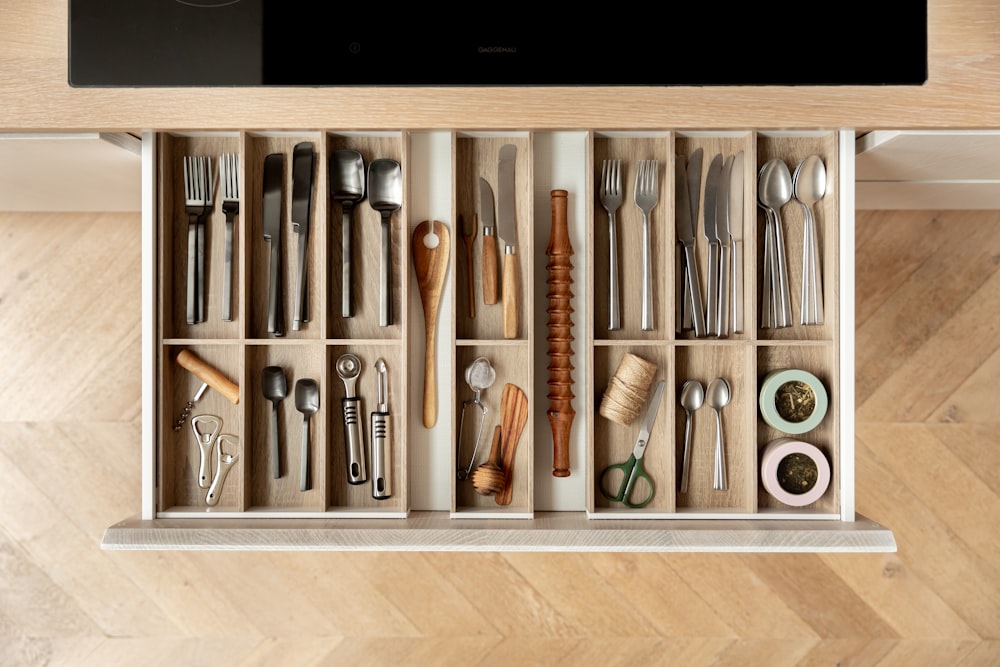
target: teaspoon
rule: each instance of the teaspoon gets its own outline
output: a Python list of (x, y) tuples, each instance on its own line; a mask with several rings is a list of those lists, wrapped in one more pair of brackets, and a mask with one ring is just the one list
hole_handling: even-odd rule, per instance
[(725, 447), (721, 414), (722, 409), (729, 403), (731, 397), (730, 386), (724, 378), (715, 378), (709, 384), (707, 390), (707, 402), (716, 412), (715, 464), (713, 482), (713, 490), (727, 490)]
[(692, 412), (698, 409), (703, 405), (705, 396), (703, 384), (696, 380), (687, 380), (682, 386), (680, 394), (680, 403), (686, 414), (684, 443), (680, 484), (680, 493), (687, 493), (690, 473), (690, 453), (692, 430)]
[(822, 285), (813, 206), (825, 196), (827, 176), (824, 163), (818, 155), (810, 155), (800, 162), (793, 175), (793, 189), (795, 198), (801, 203), (804, 209), (804, 229), (801, 310), (800, 324), (823, 324), (824, 316)]

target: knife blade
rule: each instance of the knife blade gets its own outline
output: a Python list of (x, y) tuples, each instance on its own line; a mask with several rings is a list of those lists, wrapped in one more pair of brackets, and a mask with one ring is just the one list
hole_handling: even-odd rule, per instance
[[(691, 224), (693, 233), (696, 233), (697, 222), (699, 213), (699, 206), (701, 195), (701, 179), (703, 152), (703, 148), (697, 148), (692, 153), (687, 162), (687, 184), (691, 209)], [(693, 305), (689, 284), (685, 276), (683, 283), (684, 290), (682, 297), (682, 329), (687, 330), (693, 329), (691, 312)]]
[(297, 296), (293, 319), (292, 330), (301, 329), (301, 323), (309, 321), (308, 302), (308, 284), (306, 263), (311, 210), (315, 153), (311, 142), (304, 142), (296, 145), (293, 150), (292, 177), (293, 178), (291, 215), (292, 231), (298, 235)]
[(732, 242), (731, 261), (731, 321), (730, 328), (733, 333), (741, 333), (743, 329), (743, 292), (742, 269), (742, 253), (744, 189), (744, 176), (743, 151), (739, 151), (734, 158), (730, 177), (729, 192), (729, 230)]
[(719, 182), (721, 178), (722, 164), (722, 154), (717, 154), (711, 162), (706, 178), (705, 194), (703, 215), (704, 227), (704, 233), (709, 243), (707, 268), (708, 274), (708, 284), (706, 296), (706, 322), (708, 335), (719, 336), (719, 262), (720, 242), (717, 224)]
[(268, 155), (265, 159), (263, 177), (263, 238), (270, 243), (268, 306), (268, 332), (278, 336), (284, 336), (282, 284), (281, 215), (283, 206), (282, 195), (282, 188), (284, 176), (284, 154), (277, 153)]
[(497, 234), (504, 244), (504, 256), (501, 285), (503, 317), (503, 338), (512, 339), (517, 337), (518, 331), (519, 285), (518, 287), (519, 271), (517, 247), (516, 195), (515, 184), (516, 145), (506, 144), (500, 148), (498, 166), (498, 195), (496, 229)]
[(725, 158), (719, 187), (717, 203), (717, 232), (720, 239), (719, 270), (719, 336), (726, 339), (730, 333), (730, 305), (731, 291), (730, 287), (731, 249), (732, 241), (730, 231), (730, 198), (729, 193), (734, 156), (731, 155)]
[(703, 337), (705, 333), (704, 313), (702, 309), (700, 282), (695, 254), (695, 235), (691, 215), (692, 207), (689, 197), (688, 185), (689, 181), (688, 167), (683, 159), (675, 159), (675, 194), (678, 200), (675, 209), (675, 227), (678, 240), (683, 245), (686, 276), (689, 295), (692, 304), (690, 309), (692, 322), (696, 337)]
[(484, 178), (479, 177), (480, 191), (480, 206), (479, 217), (483, 222), (482, 263), (483, 298), (486, 305), (495, 305), (499, 300), (499, 285), (498, 252), (495, 233), (495, 210), (493, 190), (490, 185)]

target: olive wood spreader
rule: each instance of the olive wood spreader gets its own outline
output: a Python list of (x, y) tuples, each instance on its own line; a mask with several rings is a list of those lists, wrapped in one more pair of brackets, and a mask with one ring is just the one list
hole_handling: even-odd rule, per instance
[(509, 505), (512, 501), (514, 464), (517, 447), (528, 416), (528, 400), (524, 391), (515, 385), (508, 383), (503, 388), (500, 407), (501, 419), (501, 447), (503, 458), (504, 486), (502, 490), (496, 493), (496, 504), (503, 506)]

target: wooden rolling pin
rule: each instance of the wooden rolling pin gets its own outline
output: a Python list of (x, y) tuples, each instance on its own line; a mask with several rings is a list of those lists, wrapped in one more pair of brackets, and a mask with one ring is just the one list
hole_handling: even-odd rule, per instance
[(549, 394), (550, 408), (547, 412), (553, 434), (553, 477), (570, 477), (570, 435), (575, 414), (572, 404), (573, 395), (572, 361), (572, 287), (573, 281), (571, 276), (573, 251), (569, 237), (567, 221), (567, 190), (552, 190), (550, 194), (552, 219), (549, 242), (546, 251), (549, 261), (547, 265), (549, 292), (548, 322)]

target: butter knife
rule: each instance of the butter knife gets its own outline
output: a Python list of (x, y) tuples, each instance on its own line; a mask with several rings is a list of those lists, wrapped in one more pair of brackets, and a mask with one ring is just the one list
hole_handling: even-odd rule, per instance
[(730, 327), (732, 333), (741, 333), (743, 329), (743, 307), (742, 246), (744, 207), (744, 176), (743, 151), (739, 151), (733, 158), (729, 182), (728, 197), (729, 203), (728, 207), (729, 229), (732, 244), (731, 255), (731, 289), (730, 300), (731, 304)]
[(704, 337), (706, 328), (701, 298), (700, 282), (695, 253), (695, 228), (691, 216), (692, 207), (689, 200), (688, 179), (688, 169), (683, 160), (675, 159), (675, 193), (677, 200), (675, 215), (675, 225), (678, 241), (683, 245), (688, 287), (692, 304), (691, 311), (692, 322), (696, 337)]
[(708, 284), (706, 296), (706, 322), (708, 335), (719, 336), (720, 266), (720, 240), (717, 223), (719, 184), (722, 173), (722, 154), (717, 154), (710, 164), (706, 180), (703, 217), (704, 227), (704, 234), (708, 242)]
[(502, 273), (502, 284), (503, 336), (507, 339), (518, 338), (519, 279), (519, 264), (517, 252), (517, 236), (515, 170), (516, 146), (512, 144), (506, 144), (500, 148), (498, 167), (498, 189), (497, 234), (504, 243), (504, 257)]
[(484, 303), (491, 306), (499, 302), (499, 288), (498, 251), (495, 232), (495, 214), (494, 195), (491, 186), (484, 178), (479, 177), (480, 193), (480, 206), (479, 217), (483, 222), (482, 257), (482, 278)]
[(283, 205), (282, 187), (284, 176), (284, 155), (280, 153), (267, 155), (264, 162), (263, 183), (263, 238), (270, 243), (269, 265), (268, 312), (267, 332), (278, 336), (284, 336), (282, 273), (283, 269), (281, 246), (281, 217)]
[(314, 165), (315, 154), (312, 143), (304, 142), (296, 145), (293, 150), (292, 176), (293, 180), (291, 216), (292, 230), (298, 236), (297, 295), (293, 319), (292, 330), (300, 330), (302, 322), (309, 322), (308, 301), (307, 253), (311, 213)]

